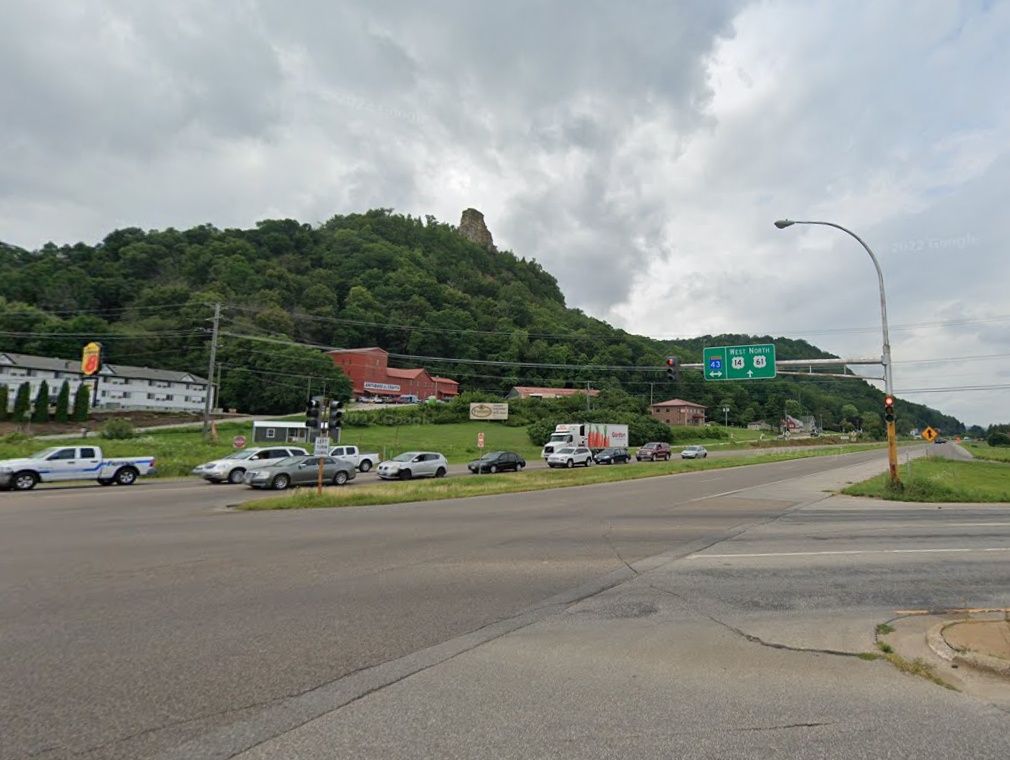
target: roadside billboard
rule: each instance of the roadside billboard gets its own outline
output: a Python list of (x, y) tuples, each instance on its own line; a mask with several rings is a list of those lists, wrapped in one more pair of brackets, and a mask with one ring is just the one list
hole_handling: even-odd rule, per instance
[(508, 419), (509, 404), (505, 403), (470, 403), (469, 420), (498, 420), (503, 421)]

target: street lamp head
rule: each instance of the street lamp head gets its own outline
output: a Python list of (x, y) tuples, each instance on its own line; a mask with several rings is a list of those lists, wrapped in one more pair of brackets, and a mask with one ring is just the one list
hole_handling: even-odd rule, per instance
[(774, 225), (779, 229), (784, 229), (796, 223), (788, 219), (783, 219), (774, 222)]

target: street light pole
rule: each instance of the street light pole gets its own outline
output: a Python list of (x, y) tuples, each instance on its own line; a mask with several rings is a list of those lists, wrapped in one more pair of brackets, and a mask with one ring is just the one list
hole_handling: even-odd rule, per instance
[[(882, 270), (875, 255), (869, 246), (855, 233), (839, 224), (821, 221), (805, 221), (779, 220), (774, 223), (779, 230), (797, 224), (829, 226), (845, 232), (859, 242), (869, 255), (874, 265), (878, 278), (881, 312), (883, 341), (882, 354), (882, 362), (884, 370), (885, 393), (893, 398), (893, 387), (890, 345), (888, 327), (884, 280)], [(889, 470), (891, 485), (900, 486), (900, 477), (898, 471), (895, 426), (895, 422), (888, 422), (887, 426)]]

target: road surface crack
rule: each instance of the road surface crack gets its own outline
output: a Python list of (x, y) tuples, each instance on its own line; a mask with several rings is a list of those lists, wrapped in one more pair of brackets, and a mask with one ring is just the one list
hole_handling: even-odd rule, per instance
[(858, 658), (860, 653), (822, 648), (811, 648), (799, 647), (767, 641), (755, 635), (746, 632), (719, 619), (705, 611), (700, 609), (693, 605), (681, 595), (669, 590), (650, 583), (650, 587), (662, 593), (672, 596), (680, 601), (685, 607), (717, 624), (748, 641), (769, 648), (804, 653), (811, 653)]
[(601, 536), (608, 545), (618, 560), (626, 566), (635, 576), (639, 576), (641, 574), (625, 560), (611, 540), (610, 535), (613, 530), (613, 523), (607, 522), (607, 531)]
[(776, 731), (781, 730), (788, 730), (800, 728), (813, 728), (834, 725), (834, 722), (806, 722), (802, 723), (788, 724), (776, 726), (760, 726), (731, 729), (734, 732)]

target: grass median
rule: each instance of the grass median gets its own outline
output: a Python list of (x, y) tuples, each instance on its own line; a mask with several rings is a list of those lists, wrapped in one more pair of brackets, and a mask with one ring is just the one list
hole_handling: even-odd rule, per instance
[(891, 487), (886, 473), (846, 488), (841, 492), (848, 495), (870, 497), (896, 501), (936, 503), (997, 503), (1010, 502), (1010, 464), (984, 461), (960, 461), (923, 457), (914, 460), (899, 469), (902, 485), (897, 489)]
[(329, 489), (318, 495), (314, 489), (301, 489), (286, 495), (253, 500), (235, 506), (245, 510), (261, 510), (327, 508), (361, 506), (452, 499), (543, 490), (613, 482), (798, 459), (840, 455), (876, 448), (880, 445), (850, 446), (833, 449), (783, 451), (752, 456), (625, 465), (599, 466), (561, 470), (533, 471), (502, 475), (464, 475), (444, 479), (395, 482), (362, 488)]

